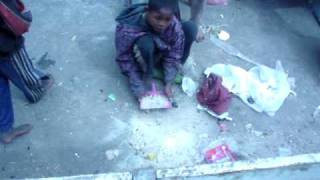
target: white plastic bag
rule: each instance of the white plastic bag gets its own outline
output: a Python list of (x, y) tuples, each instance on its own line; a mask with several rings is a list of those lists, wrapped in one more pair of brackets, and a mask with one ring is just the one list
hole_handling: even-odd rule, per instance
[(280, 61), (276, 63), (278, 68), (274, 69), (261, 65), (254, 67), (248, 71), (236, 66), (231, 65), (219, 64), (213, 66), (206, 69), (205, 74), (208, 75), (211, 73), (215, 73), (223, 78), (223, 85), (231, 92), (236, 95), (245, 103), (256, 111), (259, 112), (265, 112), (270, 116), (274, 116), (276, 112), (280, 109), (285, 100), (291, 92), (290, 84), (288, 80), (288, 75), (284, 71)]
[(182, 84), (182, 89), (187, 95), (191, 97), (196, 93), (198, 85), (190, 78), (188, 77), (183, 77)]

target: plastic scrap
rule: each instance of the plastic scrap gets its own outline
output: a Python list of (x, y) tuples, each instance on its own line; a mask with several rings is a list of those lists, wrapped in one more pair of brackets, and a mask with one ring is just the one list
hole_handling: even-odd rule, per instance
[(254, 65), (262, 65), (258, 63), (244, 55), (244, 54), (237, 49), (231, 45), (227, 44), (226, 42), (222, 41), (214, 36), (215, 35), (211, 35), (210, 38), (210, 39), (214, 44), (225, 52), (240, 59), (241, 60), (243, 60)]
[(115, 94), (109, 94), (108, 96), (108, 100), (109, 99), (113, 101), (116, 101), (117, 99)]
[(231, 94), (222, 84), (222, 78), (218, 76), (213, 73), (210, 73), (206, 78), (202, 84), (197, 94), (197, 99), (200, 104), (208, 109), (218, 115), (220, 115), (226, 112), (227, 112), (231, 102)]
[(231, 92), (239, 97), (245, 103), (252, 108), (258, 112), (264, 112), (273, 117), (280, 108), (286, 99), (292, 91), (290, 85), (288, 81), (288, 75), (284, 71), (279, 61), (277, 69), (272, 69), (266, 66), (261, 65), (254, 67), (248, 71), (236, 66), (231, 65), (219, 64), (214, 65), (210, 67), (205, 70), (205, 73), (208, 77), (211, 73), (215, 73), (223, 78), (223, 86), (227, 88)]
[(182, 89), (187, 95), (191, 97), (196, 93), (197, 89), (197, 83), (195, 83), (192, 79), (188, 77), (184, 77), (182, 81)]
[(237, 160), (237, 158), (236, 156), (231, 150), (227, 144), (223, 144), (218, 146), (213, 149), (206, 151), (205, 156), (205, 161), (208, 163), (220, 163), (224, 162), (231, 161), (233, 162)]
[(199, 110), (207, 112), (208, 114), (218, 119), (219, 120), (224, 120), (231, 121), (234, 119), (230, 117), (228, 112), (226, 112), (220, 115), (218, 115), (215, 113), (204, 107), (200, 105), (198, 105), (197, 108)]

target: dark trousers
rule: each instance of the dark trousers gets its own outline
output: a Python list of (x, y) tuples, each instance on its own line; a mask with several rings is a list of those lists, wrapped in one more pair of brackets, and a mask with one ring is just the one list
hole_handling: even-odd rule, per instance
[[(145, 70), (147, 74), (152, 75), (153, 70), (155, 67), (157, 63), (156, 52), (157, 51), (155, 45), (151, 36), (146, 35), (137, 40), (136, 45), (137, 48), (139, 49), (140, 55), (144, 61), (146, 65)], [(182, 26), (185, 36), (185, 43), (183, 55), (183, 56), (180, 63), (185, 64), (186, 61), (190, 54), (191, 49), (192, 45), (196, 39), (196, 38), (198, 31), (197, 25), (193, 22), (192, 21), (182, 22)]]
[(45, 91), (43, 85), (42, 80), (48, 78), (48, 76), (35, 69), (24, 47), (19, 50), (13, 53), (7, 58), (1, 58), (0, 61), (0, 133), (4, 133), (11, 130), (13, 126), (14, 120), (14, 116), (12, 103), (10, 91), (9, 82), (10, 81), (22, 91), (28, 100), (32, 103), (39, 101), (43, 95)]
[(314, 15), (316, 19), (320, 26), (320, 1), (316, 0), (315, 0), (313, 1), (312, 1), (311, 5), (311, 9), (313, 13), (313, 15)]

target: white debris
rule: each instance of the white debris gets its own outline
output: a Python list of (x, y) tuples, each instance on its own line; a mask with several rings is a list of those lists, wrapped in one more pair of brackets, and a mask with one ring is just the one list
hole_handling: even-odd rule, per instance
[(210, 115), (220, 120), (224, 120), (231, 121), (234, 119), (230, 117), (228, 112), (226, 112), (221, 115), (219, 115), (202, 106), (200, 105), (198, 105), (197, 108), (198, 110), (205, 111)]
[(290, 83), (291, 94), (295, 96), (297, 96), (297, 93), (294, 91), (296, 87), (296, 82), (295, 78), (289, 77), (288, 79), (289, 85)]
[(77, 36), (75, 35), (74, 35), (71, 40), (74, 41), (78, 40), (77, 39)]
[(316, 119), (317, 119), (320, 113), (320, 104), (316, 109), (313, 114), (313, 118)]
[(196, 93), (198, 85), (190, 78), (188, 77), (183, 77), (182, 84), (182, 89), (187, 95), (191, 97)]
[(254, 126), (250, 123), (246, 125), (246, 129), (249, 130), (251, 130), (253, 127)]
[(260, 137), (264, 136), (263, 135), (263, 132), (255, 130), (252, 131), (252, 132), (255, 136)]
[(227, 32), (223, 30), (221, 30), (218, 34), (218, 38), (221, 40), (226, 41), (230, 39), (230, 34)]
[(106, 156), (109, 161), (116, 159), (120, 154), (120, 151), (117, 149), (113, 149), (115, 150), (107, 150), (105, 153)]

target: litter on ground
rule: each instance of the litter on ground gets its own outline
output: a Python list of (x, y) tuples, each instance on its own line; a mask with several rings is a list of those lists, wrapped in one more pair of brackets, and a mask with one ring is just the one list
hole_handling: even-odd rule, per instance
[(196, 82), (192, 80), (192, 79), (188, 77), (184, 77), (182, 81), (182, 89), (188, 96), (192, 97), (196, 92), (198, 87)]
[(279, 61), (277, 69), (273, 69), (262, 65), (254, 67), (247, 71), (239, 67), (231, 65), (219, 64), (214, 65), (210, 67), (205, 70), (205, 75), (209, 76), (209, 75), (213, 73), (218, 75), (223, 78), (223, 86), (227, 88), (231, 92), (235, 95), (239, 97), (242, 101), (253, 109), (258, 112), (264, 112), (273, 117), (280, 108), (286, 99), (292, 91), (288, 80), (288, 76), (280, 65), (281, 64)]
[(208, 114), (218, 119), (219, 120), (224, 120), (231, 121), (234, 119), (230, 117), (228, 112), (226, 112), (220, 115), (218, 115), (215, 113), (200, 105), (198, 105), (197, 108), (198, 110), (207, 112)]

